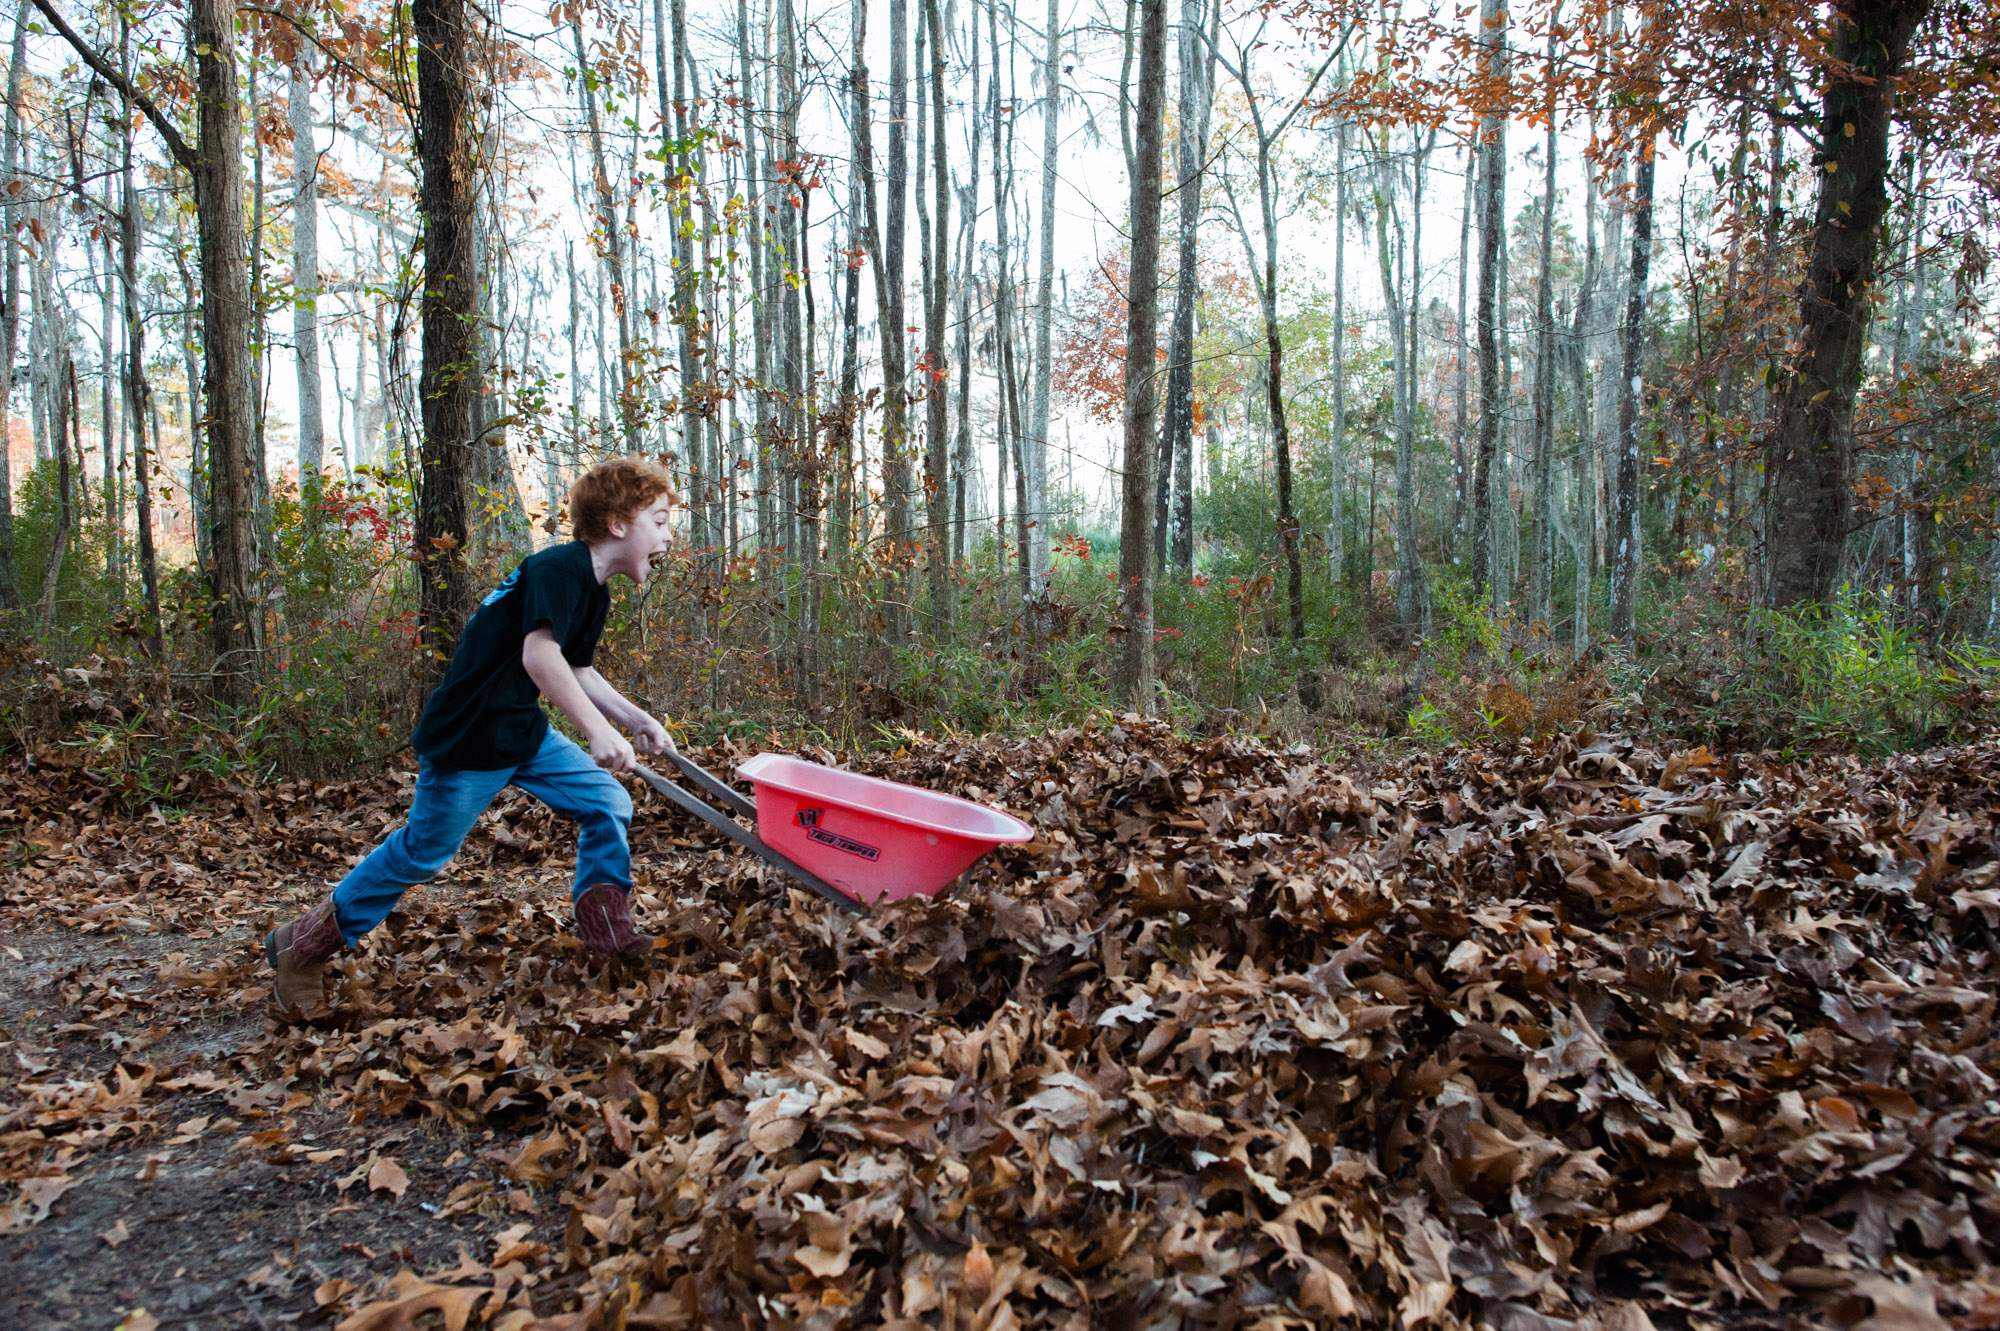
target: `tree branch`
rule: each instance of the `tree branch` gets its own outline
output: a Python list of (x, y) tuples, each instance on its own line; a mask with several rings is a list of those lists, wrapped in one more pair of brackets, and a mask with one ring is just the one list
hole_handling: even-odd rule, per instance
[(285, 22), (327, 57), (329, 61), (376, 91), (405, 113), (414, 110), (403, 96), (383, 84), (354, 62), (336, 53), (310, 27), (295, 16), (278, 9), (252, 4), (238, 4), (239, 12), (258, 14)]
[(91, 69), (140, 108), (162, 136), (177, 163), (192, 175), (197, 172), (199, 160), (195, 151), (157, 105), (129, 82), (122, 73), (72, 29), (55, 8), (52, 0), (32, 0), (35, 6)]

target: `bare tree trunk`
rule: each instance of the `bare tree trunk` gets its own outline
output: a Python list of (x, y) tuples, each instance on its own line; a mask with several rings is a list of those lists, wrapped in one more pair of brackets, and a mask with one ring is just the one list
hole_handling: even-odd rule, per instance
[[(760, 145), (762, 135), (756, 123), (758, 81), (753, 74), (753, 50), (745, 0), (737, 1), (740, 96), (744, 99), (746, 197), (750, 200), (745, 247), (750, 255), (753, 392), (753, 425), (755, 436), (755, 522), (760, 557), (757, 564), (761, 575), (772, 571), (761, 553), (777, 545), (771, 464), (770, 409), (771, 303), (766, 281), (775, 259), (768, 254), (764, 219), (768, 172), (764, 165), (768, 155)], [(865, 0), (856, 0), (858, 20), (865, 22)]]
[[(10, 410), (20, 322), (20, 210), (10, 193), (0, 213), (0, 226), (5, 226), (0, 246), (4, 246), (4, 310), (0, 310), (0, 609), (19, 610), (23, 604), (18, 572), (12, 494)], [(11, 47), (4, 125), (0, 130), (0, 181), (13, 182), (19, 165), (22, 89), (25, 62), (28, 5), (18, 4)]]
[(355, 305), (356, 323), (355, 377), (352, 400), (354, 423), (351, 450), (345, 459), (349, 484), (354, 484), (358, 467), (375, 466), (378, 462), (374, 431), (375, 412), (371, 410), (368, 395), (368, 374), (371, 321), (364, 304), (358, 299)]
[(836, 461), (835, 536), (842, 553), (855, 549), (857, 541), (856, 520), (859, 498), (855, 479), (856, 449), (864, 428), (864, 408), (859, 396), (859, 296), (861, 256), (873, 243), (864, 217), (863, 176), (860, 147), (867, 141), (870, 106), (862, 47), (865, 34), (865, 0), (854, 0), (851, 9), (854, 47), (851, 59), (849, 98), (850, 139), (855, 164), (849, 173), (848, 244), (842, 300), (842, 341), (839, 395), (842, 434)]
[[(604, 236), (610, 284), (610, 296), (618, 333), (618, 416), (627, 452), (638, 450), (636, 407), (630, 376), (631, 357), (625, 253), (616, 200), (608, 166), (597, 96), (581, 26), (581, 6), (569, 10), (579, 89), (584, 105), (591, 148), (598, 221)], [(463, 16), (464, 0), (437, 0)], [(462, 67), (464, 39), (460, 36), (458, 64)], [(453, 26), (462, 30), (462, 18), (454, 20)]]
[[(251, 376), (253, 449), (256, 466), (252, 479), (255, 511), (261, 527), (267, 527), (271, 510), (267, 431), (270, 340), (268, 322), (268, 284), (264, 238), (265, 190), (263, 138), (260, 128), (262, 109), (259, 93), (260, 32), (249, 27), (250, 46), (245, 79), (248, 117), (247, 134), (251, 160), (249, 246)], [(264, 588), (268, 608), (279, 609), (285, 586), (281, 578), (267, 581)], [(273, 666), (282, 666), (282, 649), (275, 649)]]
[(971, 85), (968, 103), (971, 113), (968, 134), (969, 166), (960, 209), (963, 215), (960, 271), (958, 281), (958, 332), (957, 347), (959, 380), (957, 433), (953, 474), (953, 522), (952, 543), (954, 563), (962, 563), (967, 555), (968, 495), (974, 483), (971, 401), (972, 346), (971, 301), (976, 282), (979, 161), (983, 141), (985, 104), (980, 87), (981, 68), (977, 5), (968, 6), (966, 51), (970, 65)]
[(1053, 376), (1051, 337), (1054, 301), (1055, 241), (1055, 208), (1062, 82), (1062, 36), (1059, 0), (1048, 0), (1046, 20), (1044, 71), (1044, 109), (1040, 209), (1040, 248), (1036, 289), (1034, 372), (1029, 420), (1022, 438), (1023, 466), (1027, 507), (1023, 514), (1028, 534), (1027, 564), (1030, 630), (1037, 641), (1048, 632), (1050, 553), (1047, 470), (1051, 380)]
[(1595, 432), (1588, 379), (1587, 351), (1596, 304), (1595, 295), (1598, 282), (1597, 188), (1595, 166), (1586, 159), (1583, 166), (1586, 190), (1584, 206), (1586, 239), (1584, 261), (1567, 351), (1572, 384), (1571, 394), (1577, 421), (1577, 445), (1572, 466), (1576, 499), (1574, 526), (1569, 536), (1576, 562), (1573, 617), (1573, 650), (1580, 659), (1588, 646), (1590, 605), (1593, 573), (1590, 547), (1596, 521), (1593, 456)]
[(1162, 125), (1164, 104), (1166, 0), (1140, 0), (1139, 89), (1130, 210), (1131, 254), (1125, 369), (1124, 477), (1119, 569), (1121, 618), (1124, 638), (1113, 682), (1114, 697), (1133, 711), (1149, 716), (1154, 710), (1153, 597), (1152, 521), (1154, 442), (1157, 412), (1157, 296), (1160, 242)]
[[(577, 464), (582, 447), (583, 431), (582, 381), (580, 371), (580, 353), (583, 331), (580, 315), (579, 284), (572, 243), (565, 243), (565, 254), (568, 300), (568, 333), (570, 416), (569, 463), (573, 467)], [(546, 479), (548, 487), (549, 524), (548, 535), (557, 535), (557, 514), (566, 499), (562, 489), (563, 480), (552, 459)]]
[[(1533, 456), (1533, 538), (1530, 573), (1530, 618), (1544, 623), (1551, 618), (1554, 569), (1554, 431), (1556, 359), (1553, 302), (1553, 214), (1556, 198), (1557, 129), (1554, 87), (1551, 83), (1544, 112), (1547, 119), (1537, 297), (1537, 332)], [(1548, 40), (1548, 59), (1553, 69), (1557, 56), (1557, 29), (1552, 20)]]
[[(1480, 270), (1477, 300), (1480, 415), (1473, 481), (1472, 584), (1476, 598), (1495, 584), (1494, 551), (1493, 474), (1502, 420), (1502, 391), (1498, 337), (1500, 310), (1499, 269), (1505, 238), (1504, 188), (1506, 167), (1505, 116), (1496, 106), (1482, 117), (1479, 129), (1481, 163), (1478, 190)], [(1482, 0), (1480, 20), (1487, 76), (1499, 86), (1507, 79), (1509, 66), (1505, 25), (1509, 19), (1502, 0)]]
[[(956, 270), (957, 301), (956, 306), (957, 331), (956, 348), (958, 387), (956, 395), (957, 414), (951, 470), (950, 547), (953, 565), (962, 564), (966, 557), (966, 527), (968, 519), (968, 491), (973, 482), (970, 390), (972, 361), (971, 313), (976, 225), (977, 164), (975, 160), (968, 183), (961, 190), (963, 217), (960, 224), (959, 258)], [(971, 139), (977, 143), (979, 135), (976, 124)], [(971, 47), (976, 56), (976, 40)]]
[(1618, 329), (1623, 317), (1618, 303), (1630, 257), (1625, 241), (1626, 208), (1629, 202), (1629, 159), (1621, 156), (1606, 193), (1603, 292), (1603, 326), (1593, 333), (1600, 367), (1595, 386), (1595, 439), (1589, 455), (1593, 501), (1593, 524), (1590, 535), (1593, 580), (1608, 568), (1610, 553), (1611, 476), (1617, 444), (1619, 386), (1617, 364), (1621, 344)]
[[(1912, 269), (1904, 291), (1907, 317), (1913, 317), (1913, 325), (1905, 323), (1894, 358), (1891, 380), (1903, 377), (1908, 360), (1915, 357), (1920, 374), (1929, 369), (1925, 335), (1929, 282), (1927, 255), (1924, 244), (1929, 198), (1913, 187), (1916, 204), (1908, 241), (1913, 255)], [(1923, 459), (1907, 426), (1899, 432), (1901, 444), (1896, 453), (1905, 499), (1896, 518), (1896, 535), (1900, 562), (1899, 579), (1906, 610), (1919, 610), (1921, 589), (1919, 544), (1922, 525), (1916, 507)], [(1923, 152), (1919, 149), (1911, 154), (1910, 178), (1913, 186), (1924, 177)], [(1925, 394), (1921, 385), (1915, 391)]]
[(198, 352), (195, 317), (202, 304), (199, 284), (188, 268), (183, 218), (176, 210), (173, 254), (180, 278), (183, 303), (179, 341), (182, 354), (184, 380), (187, 385), (187, 431), (190, 451), (189, 480), (190, 517), (194, 532), (197, 567), (214, 582), (214, 552), (211, 546), (212, 526), (210, 519), (213, 485), (203, 480), (208, 471), (203, 369)]
[(1333, 368), (1329, 515), (1326, 540), (1330, 577), (1338, 584), (1345, 572), (1345, 530), (1344, 499), (1346, 449), (1346, 413), (1344, 332), (1345, 314), (1345, 265), (1346, 231), (1349, 212), (1347, 162), (1351, 124), (1343, 118), (1336, 130), (1334, 305), (1330, 341), (1331, 363)]
[(321, 401), (320, 352), (316, 308), (320, 285), (317, 250), (317, 190), (318, 156), (314, 140), (310, 98), (311, 84), (309, 46), (301, 41), (291, 66), (288, 94), (288, 116), (293, 139), (293, 315), (299, 419), (299, 453), (302, 491), (314, 483), (323, 465), (323, 417)]
[(264, 643), (263, 552), (257, 500), (262, 463), (255, 446), (253, 381), (249, 335), (252, 310), (242, 211), (244, 193), (242, 108), (236, 72), (234, 0), (189, 0), (190, 43), (196, 54), (200, 141), (195, 187), (200, 233), (205, 412), (210, 483), (209, 514), (215, 669), (223, 698), (234, 705), (249, 704), (261, 673)]
[[(1169, 338), (1168, 383), (1159, 459), (1158, 498), (1155, 523), (1156, 566), (1163, 571), (1170, 546), (1177, 572), (1184, 581), (1192, 575), (1192, 443), (1194, 408), (1194, 344), (1196, 306), (1200, 288), (1198, 238), (1205, 155), (1212, 98), (1213, 43), (1203, 43), (1204, 0), (1182, 0), (1178, 54), (1180, 73), (1177, 177), (1178, 239), (1175, 303)], [(1047, 245), (1053, 236), (1052, 218), (1045, 222), (1044, 238)], [(1045, 182), (1045, 194), (1052, 199), (1052, 173)]]
[(1415, 625), (1429, 600), (1421, 554), (1418, 547), (1415, 455), (1420, 323), (1419, 283), (1426, 166), (1437, 139), (1435, 126), (1419, 146), (1416, 127), (1412, 127), (1412, 217), (1405, 290), (1408, 308), (1401, 415), (1398, 425), (1397, 481), (1398, 567), (1398, 619), (1407, 626)]
[(1886, 179), (1893, 89), (1915, 28), (1930, 10), (1929, 0), (1841, 0), (1832, 13), (1832, 65), (1823, 94), (1819, 139), (1823, 161), (1808, 272), (1801, 299), (1801, 354), (1788, 381), (1767, 450), (1767, 485), (1773, 498), (1770, 507), (1768, 604), (1779, 607), (1831, 600), (1837, 589), (1842, 548), (1853, 518), (1853, 416), (1874, 301), (1877, 235), (1887, 206)]
[(994, 267), (993, 360), (996, 376), (996, 488), (997, 496), (996, 569), (1005, 569), (1007, 499), (1006, 495), (1010, 446), (1018, 450), (1017, 414), (1008, 411), (1012, 336), (1012, 278), (1008, 223), (1011, 201), (1009, 160), (1003, 148), (1002, 65), (997, 33), (998, 0), (988, 0), (987, 9), (989, 43), (993, 64), (990, 110), (992, 136), (996, 239)]
[(932, 631), (941, 636), (950, 626), (952, 615), (947, 524), (948, 504), (948, 370), (945, 355), (947, 296), (950, 251), (949, 228), (950, 179), (946, 141), (945, 33), (937, 0), (924, 0), (924, 13), (931, 39), (930, 81), (932, 121), (933, 189), (932, 248), (926, 317), (927, 401), (926, 507), (929, 531), (927, 540)]
[(51, 543), (40, 601), (40, 630), (46, 636), (52, 624), (56, 597), (74, 523), (72, 499), (73, 485), (67, 437), (77, 430), (77, 405), (74, 366), (65, 346), (58, 343), (55, 387), (51, 402), (51, 434), (58, 470), (58, 509), (56, 530)]
[[(134, 190), (132, 100), (126, 96), (121, 131), (121, 279), (125, 321), (126, 384), (126, 416), (132, 435), (138, 548), (148, 647), (159, 663), (162, 699), (170, 690), (163, 652), (163, 639), (144, 415), (150, 393), (145, 376), (144, 324), (138, 276), (138, 200)], [(120, 19), (121, 68), (129, 83), (131, 67), (129, 20)], [(0, 413), (0, 453), (5, 453), (7, 436), (4, 415)], [(0, 487), (6, 484), (5, 466), (0, 466)], [(11, 354), (6, 357), (7, 372), (11, 378)]]
[(694, 520), (694, 540), (699, 547), (716, 544), (709, 493), (718, 478), (700, 465), (704, 394), (700, 389), (696, 340), (699, 319), (691, 238), (693, 178), (687, 119), (686, 67), (682, 58), (686, 45), (684, 0), (672, 0), (671, 15), (662, 0), (654, 0), (656, 78), (662, 139), (672, 138), (661, 145), (663, 170), (671, 166), (672, 186), (667, 196), (674, 252), (674, 302), (671, 316), (678, 333), (682, 437), (690, 474), (689, 508)]
[[(124, 582), (123, 509), (116, 440), (122, 439), (122, 431), (116, 419), (115, 387), (121, 378), (118, 345), (121, 340), (115, 331), (116, 266), (113, 260), (111, 228), (100, 226), (98, 240), (102, 263), (99, 323), (101, 353), (99, 442), (102, 454), (103, 487), (106, 521), (106, 573), (122, 600)], [(108, 187), (105, 211), (111, 213)]]
[[(36, 465), (51, 458), (50, 432), (48, 356), (44, 353), (46, 321), (41, 261), (38, 257), (29, 264), (29, 298), (31, 314), (27, 368), (29, 383), (30, 427), (34, 437)], [(191, 284), (184, 282), (185, 310), (192, 310), (198, 303)], [(198, 375), (190, 374), (190, 385), (198, 383)], [(193, 347), (192, 337), (183, 340), (186, 346)], [(183, 258), (182, 271), (185, 277), (185, 262)]]
[(1479, 146), (1476, 137), (1467, 144), (1465, 175), (1465, 200), (1461, 218), (1456, 311), (1456, 369), (1455, 416), (1453, 439), (1453, 506), (1446, 544), (1446, 558), (1455, 565), (1461, 557), (1460, 543), (1465, 538), (1468, 509), (1469, 460), (1467, 454), (1469, 418), (1469, 385), (1471, 346), (1467, 323), (1471, 222), (1477, 203), (1476, 187)]
[(1653, 144), (1650, 138), (1637, 146), (1633, 199), (1631, 208), (1632, 246), (1627, 278), (1627, 303), (1624, 328), (1619, 397), (1619, 425), (1613, 505), (1609, 632), (1629, 647), (1633, 639), (1640, 572), (1641, 519), (1639, 418), (1643, 404), (1644, 335), (1648, 277), (1652, 243), (1652, 209), (1655, 168)]
[(890, 0), (890, 77), (883, 265), (886, 282), (880, 297), (884, 307), (881, 333), (884, 365), (883, 482), (884, 532), (890, 557), (882, 597), (888, 642), (900, 645), (909, 631), (909, 593), (901, 575), (910, 540), (910, 472), (905, 314), (905, 239), (908, 198), (907, 122), (909, 44), (908, 0)]
[[(420, 627), (428, 671), (440, 672), (472, 607), (474, 591), (465, 559), (471, 508), (472, 441), (469, 435), (476, 378), (470, 371), (477, 353), (478, 285), (473, 250), (476, 167), (471, 118), (468, 15), (466, 0), (413, 0), (412, 21), (417, 43), (419, 111), (416, 137), (421, 173), (419, 200), (424, 226), (423, 344), (419, 392), (423, 428), (415, 552), (421, 576)], [(609, 192), (599, 157), (601, 197)], [(605, 226), (617, 229), (606, 199)]]
[[(1389, 129), (1385, 126), (1373, 154), (1375, 179), (1373, 205), (1378, 270), (1390, 336), (1391, 418), (1396, 444), (1398, 487), (1397, 534), (1399, 573), (1404, 542), (1401, 501), (1404, 448), (1410, 417), (1408, 391), (1406, 326), (1401, 316), (1404, 295), (1398, 288), (1398, 258), (1404, 252), (1402, 220), (1396, 214), (1395, 193), (1401, 181), (1389, 148)], [(1413, 617), (1414, 602), (1399, 575), (1396, 604), (1397, 622), (1407, 625)]]
[(777, 63), (779, 145), (791, 168), (800, 206), (781, 210), (780, 232), (790, 270), (780, 295), (784, 330), (784, 387), (788, 426), (785, 434), (792, 463), (793, 514), (797, 535), (794, 548), (799, 570), (797, 680), (799, 697), (807, 696), (817, 669), (817, 628), (820, 533), (819, 465), (808, 398), (810, 374), (805, 355), (806, 339), (800, 294), (810, 291), (810, 252), (805, 243), (809, 222), (810, 191), (799, 169), (798, 111), (800, 103), (796, 17), (791, 0), (779, 0), (776, 16), (780, 54)]

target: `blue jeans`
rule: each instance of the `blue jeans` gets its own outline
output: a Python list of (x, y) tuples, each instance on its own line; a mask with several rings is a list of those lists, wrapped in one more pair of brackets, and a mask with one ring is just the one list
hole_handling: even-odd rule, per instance
[(483, 812), (503, 787), (512, 783), (581, 825), (572, 899), (596, 884), (610, 884), (629, 891), (631, 884), (628, 833), (633, 807), (629, 794), (614, 776), (594, 763), (580, 747), (550, 727), (537, 754), (518, 767), (476, 771), (440, 769), (422, 759), (409, 818), (341, 881), (332, 894), (342, 939), (352, 946), (383, 920), (408, 888), (426, 881), (446, 867)]

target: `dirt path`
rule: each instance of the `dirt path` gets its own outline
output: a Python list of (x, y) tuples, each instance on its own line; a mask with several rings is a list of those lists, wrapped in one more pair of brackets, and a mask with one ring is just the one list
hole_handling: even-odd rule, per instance
[[(563, 1216), (550, 1190), (515, 1183), (498, 1163), (519, 1151), (515, 1137), (424, 1118), (396, 1126), (354, 1121), (326, 1090), (254, 1086), (241, 1070), (251, 1048), (277, 1031), (257, 979), (203, 989), (168, 977), (237, 975), (254, 954), (254, 932), (240, 925), (194, 940), (179, 932), (130, 932), (115, 926), (87, 934), (61, 928), (9, 935), (0, 949), (0, 1105), (31, 1088), (68, 1088), (67, 1109), (88, 1098), (79, 1088), (143, 1076), (149, 1088), (129, 1109), (78, 1115), (109, 1139), (88, 1141), (50, 1186), (45, 1219), (0, 1238), (0, 1327), (148, 1325), (254, 1329), (330, 1323), (352, 1308), (348, 1294), (382, 1286), (399, 1272), (470, 1267), (493, 1255), (496, 1230), (518, 1242), (560, 1244)], [(369, 1187), (370, 1162), (385, 1160), (403, 1172), (401, 1188)], [(19, 1135), (37, 1116), (15, 1110), (2, 1131)], [(475, 1194), (473, 1205), (446, 1206), (454, 1192)], [(30, 1099), (64, 1101), (59, 1091), (30, 1091)], [(449, 901), (453, 893), (431, 889), (432, 901)]]

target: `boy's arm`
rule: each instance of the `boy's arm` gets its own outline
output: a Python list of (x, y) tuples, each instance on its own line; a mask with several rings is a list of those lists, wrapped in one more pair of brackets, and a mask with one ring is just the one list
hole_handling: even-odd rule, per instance
[(569, 664), (551, 630), (538, 627), (523, 640), (522, 667), (544, 695), (578, 727), (588, 741), (593, 761), (613, 772), (630, 772), (636, 759), (632, 745), (619, 734), (592, 698), (579, 676), (585, 674), (595, 677), (594, 670), (575, 671)]
[(652, 754), (675, 751), (673, 741), (662, 723), (626, 698), (592, 667), (573, 668), (574, 674), (592, 703), (604, 714), (633, 735), (640, 751)]

